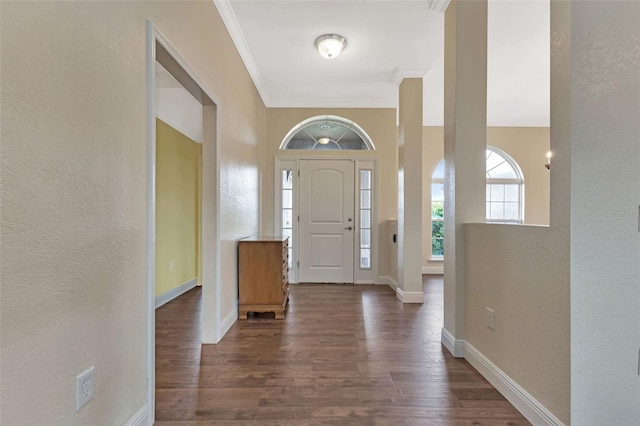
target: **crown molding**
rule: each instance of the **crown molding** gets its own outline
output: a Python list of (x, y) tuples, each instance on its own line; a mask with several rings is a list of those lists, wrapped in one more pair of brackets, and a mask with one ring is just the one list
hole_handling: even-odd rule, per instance
[(270, 103), (269, 94), (258, 68), (252, 55), (247, 42), (243, 34), (239, 23), (229, 0), (213, 0), (232, 39), (249, 74), (264, 104), (267, 105)]
[(427, 0), (428, 6), (429, 11), (440, 13), (444, 13), (449, 5), (451, 0)]
[(428, 68), (407, 69), (398, 67), (395, 72), (391, 79), (391, 83), (396, 86), (400, 86), (400, 85), (405, 78), (423, 78), (429, 73), (430, 69)]
[(352, 99), (321, 99), (317, 100), (307, 99), (275, 99), (270, 101), (267, 107), (272, 108), (393, 108), (393, 109), (397, 108), (397, 99), (383, 99), (361, 100), (355, 101)]

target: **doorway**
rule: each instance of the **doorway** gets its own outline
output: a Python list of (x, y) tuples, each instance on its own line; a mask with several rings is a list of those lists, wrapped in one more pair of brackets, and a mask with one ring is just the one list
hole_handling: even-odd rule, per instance
[(378, 275), (379, 263), (378, 255), (379, 251), (378, 188), (377, 159), (368, 157), (354, 157), (319, 155), (295, 157), (288, 155), (276, 158), (275, 171), (275, 232), (289, 238), (289, 279), (292, 284), (301, 282), (316, 283), (336, 283), (378, 284), (382, 281)]
[(354, 243), (355, 191), (354, 160), (300, 160), (299, 205), (299, 280), (303, 282), (354, 283)]
[[(220, 246), (218, 209), (219, 203), (219, 150), (217, 142), (219, 116), (218, 99), (196, 74), (171, 44), (149, 20), (147, 30), (147, 44), (148, 136), (148, 208), (147, 221), (148, 225), (147, 244), (148, 279), (147, 342), (147, 375), (148, 379), (147, 400), (151, 420), (155, 415), (155, 355), (156, 259), (156, 199), (157, 189), (156, 185), (157, 149), (156, 143), (158, 110), (157, 99), (156, 63), (160, 64), (195, 100), (201, 107), (201, 134), (202, 140), (197, 191), (200, 195), (196, 212), (198, 216), (198, 244), (202, 259), (207, 259), (201, 265), (202, 300), (201, 314), (199, 320), (201, 324), (201, 343), (218, 343), (221, 334), (219, 269), (220, 261)], [(168, 268), (173, 268), (175, 262), (169, 262)], [(170, 116), (163, 119), (170, 121)]]

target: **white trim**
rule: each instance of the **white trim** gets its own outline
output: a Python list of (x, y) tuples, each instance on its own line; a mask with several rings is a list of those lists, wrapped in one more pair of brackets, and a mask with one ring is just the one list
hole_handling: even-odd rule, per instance
[(450, 3), (450, 0), (429, 0), (427, 1), (429, 10), (433, 12), (444, 13), (448, 7)]
[(147, 24), (146, 45), (147, 85), (148, 102), (147, 107), (147, 128), (148, 132), (147, 151), (148, 156), (147, 161), (148, 166), (147, 185), (147, 309), (147, 407), (151, 419), (155, 418), (155, 224), (156, 208), (155, 195), (156, 163), (156, 75), (155, 71), (156, 43), (156, 35), (152, 21), (148, 20)]
[[(354, 234), (354, 268), (353, 283), (378, 284), (379, 254), (379, 240), (380, 224), (378, 223), (380, 178), (378, 157), (372, 156), (361, 157), (345, 156), (339, 156), (311, 153), (305, 150), (287, 151), (298, 155), (276, 155), (274, 162), (274, 234), (282, 233), (281, 169), (294, 169), (293, 192), (293, 213), (294, 217), (293, 234), (293, 265), (289, 272), (289, 284), (299, 283), (297, 264), (299, 260), (299, 225), (297, 218), (299, 211), (299, 179), (300, 161), (335, 160), (346, 160), (354, 162), (354, 211), (355, 217), (354, 226), (359, 230), (359, 210), (358, 206), (359, 188), (359, 169), (371, 169), (374, 176), (372, 194), (372, 226), (371, 231), (372, 245), (371, 249), (372, 259), (372, 268), (364, 269), (359, 269), (359, 250), (358, 241)], [(366, 163), (371, 162), (370, 168)]]
[(225, 335), (238, 319), (238, 301), (235, 302), (234, 307), (230, 313), (225, 316), (221, 323), (220, 330), (220, 339)]
[(534, 425), (563, 425), (563, 423), (556, 417), (543, 405), (503, 371), (494, 364), (471, 344), (465, 341), (464, 346), (465, 359), (484, 377), (519, 411)]
[(443, 275), (444, 273), (444, 267), (443, 265), (439, 265), (437, 266), (423, 266), (422, 269), (422, 274), (425, 275)]
[(398, 287), (398, 283), (392, 278), (388, 276), (379, 276), (377, 281), (376, 284), (384, 285), (388, 285), (395, 293)]
[(461, 339), (456, 339), (446, 328), (442, 327), (441, 334), (441, 342), (454, 357), (459, 358), (463, 358), (465, 354), (465, 341)]
[(126, 422), (125, 426), (148, 426), (153, 424), (149, 414), (150, 414), (148, 405), (144, 405)]
[(293, 170), (292, 200), (292, 218), (293, 222), (292, 229), (292, 237), (288, 247), (292, 247), (292, 265), (289, 269), (289, 283), (298, 283), (298, 277), (297, 258), (298, 242), (297, 240), (299, 223), (297, 219), (298, 213), (298, 174), (299, 166), (297, 157), (287, 157), (275, 156), (274, 175), (274, 233), (280, 236), (283, 232), (282, 223), (282, 189), (281, 175), (282, 170)]
[(359, 100), (337, 98), (322, 100), (315, 100), (300, 98), (302, 99), (270, 99), (268, 103), (265, 103), (265, 106), (271, 108), (281, 107), (292, 108), (393, 108), (397, 108), (398, 104), (397, 99), (391, 100), (387, 98), (381, 99)]
[(162, 294), (155, 297), (155, 307), (156, 309), (176, 298), (195, 287), (197, 283), (197, 278), (195, 277), (180, 285)]
[[(295, 125), (285, 136), (279, 147), (279, 151), (287, 151), (286, 146), (295, 134), (296, 134), (302, 129), (313, 123), (332, 120), (339, 123), (346, 127), (348, 127), (360, 136), (365, 143), (369, 151), (375, 151), (376, 149), (372, 139), (362, 127), (353, 121), (343, 117), (335, 115), (316, 115), (318, 116), (313, 116), (302, 121)], [(310, 150), (301, 150), (304, 151), (312, 151)]]
[(182, 124), (183, 123), (173, 117), (162, 111), (156, 110), (156, 117), (174, 129), (186, 136), (190, 139), (199, 144), (203, 144), (202, 135), (196, 135), (193, 130)]
[(388, 277), (377, 277), (377, 279), (375, 280), (364, 279), (360, 280), (356, 280), (353, 285), (389, 285)]
[[(215, 136), (214, 140), (215, 164), (208, 164), (207, 168), (215, 168), (216, 181), (213, 185), (218, 186), (220, 171), (220, 127), (221, 108), (218, 96), (209, 89), (163, 34), (154, 26), (153, 21), (147, 20), (146, 44), (147, 86), (148, 174), (147, 251), (147, 403), (150, 419), (155, 419), (155, 257), (155, 231), (156, 201), (155, 197), (156, 181), (156, 81), (155, 77), (156, 43), (160, 44), (209, 98), (215, 106)], [(213, 306), (211, 315), (205, 319), (207, 310), (203, 302), (202, 325), (202, 342), (217, 343), (220, 335), (220, 303), (221, 297), (220, 274), (220, 215), (216, 213), (220, 203), (220, 191), (216, 190), (214, 210), (215, 220), (213, 224), (215, 239), (212, 243), (214, 252), (212, 256), (209, 248), (204, 254), (214, 260), (210, 267), (214, 269), (215, 280), (203, 286), (203, 295), (212, 290), (215, 296), (211, 295), (209, 299)], [(203, 105), (203, 135), (207, 125), (204, 120), (210, 105)], [(203, 161), (203, 175), (206, 169)], [(203, 153), (205, 148), (203, 143)]]
[[(222, 109), (219, 98), (203, 81), (162, 33), (158, 29), (154, 28), (155, 41), (160, 44), (196, 84), (205, 95), (209, 97), (213, 105), (203, 105), (203, 138), (202, 189), (201, 194), (212, 194), (215, 187), (215, 201), (205, 211), (206, 201), (203, 195), (202, 220), (203, 225), (201, 232), (203, 236), (209, 235), (204, 229), (211, 226), (215, 227), (212, 233), (216, 237), (212, 244), (202, 242), (203, 257), (215, 259), (214, 264), (207, 264), (214, 269), (214, 278), (203, 282), (202, 293), (203, 297), (201, 318), (202, 324), (202, 343), (217, 343), (220, 339), (220, 302), (221, 298), (220, 273), (220, 216), (217, 211), (220, 205), (220, 193), (219, 189), (220, 173), (220, 125), (222, 113)], [(215, 151), (215, 165), (207, 163), (205, 153), (212, 147)], [(214, 121), (215, 135), (210, 138), (206, 128), (212, 127), (210, 122)], [(207, 172), (214, 168), (215, 182), (206, 178)], [(210, 114), (210, 108), (215, 108), (215, 119), (207, 118)], [(208, 278), (208, 268), (203, 267), (203, 279)], [(215, 220), (209, 216), (205, 217), (205, 212), (213, 216)], [(208, 209), (213, 209), (211, 214)], [(213, 294), (208, 293), (213, 290)]]
[(424, 297), (423, 292), (406, 292), (398, 286), (396, 289), (396, 297), (403, 303), (424, 303)]
[(391, 83), (397, 86), (400, 86), (402, 82), (405, 78), (423, 78), (430, 72), (430, 68), (405, 69), (403, 68), (397, 67), (393, 76), (392, 75)]
[(242, 31), (239, 23), (229, 0), (214, 0), (214, 3), (217, 8), (226, 27), (251, 78), (263, 102), (267, 107), (271, 106), (268, 91), (257, 66), (247, 42)]
[[(367, 281), (374, 282), (378, 276), (379, 268), (379, 234), (380, 226), (378, 222), (379, 202), (379, 182), (378, 161), (376, 157), (371, 159), (355, 159), (355, 200), (356, 202), (354, 210), (355, 217), (354, 224), (356, 230), (354, 244), (354, 276), (356, 281)], [(371, 241), (370, 248), (371, 263), (369, 268), (360, 268), (361, 222), (361, 170), (370, 170), (372, 174), (371, 189), (370, 230), (371, 234), (370, 237)]]

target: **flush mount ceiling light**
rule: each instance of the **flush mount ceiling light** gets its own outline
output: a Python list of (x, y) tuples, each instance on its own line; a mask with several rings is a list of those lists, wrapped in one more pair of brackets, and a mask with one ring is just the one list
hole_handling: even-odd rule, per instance
[(345, 38), (339, 35), (335, 34), (325, 34), (317, 38), (315, 42), (316, 47), (321, 56), (328, 59), (332, 59), (339, 55), (346, 46), (346, 42)]
[(325, 145), (332, 141), (327, 137), (320, 137), (317, 142), (322, 145)]

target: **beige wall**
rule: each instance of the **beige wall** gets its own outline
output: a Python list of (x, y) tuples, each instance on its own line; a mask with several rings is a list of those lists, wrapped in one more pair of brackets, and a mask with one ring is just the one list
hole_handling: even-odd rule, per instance
[[(525, 224), (549, 225), (549, 203), (550, 173), (544, 166), (546, 155), (549, 150), (549, 128), (525, 127), (488, 127), (487, 132), (487, 144), (500, 149), (510, 155), (519, 165), (523, 173), (525, 182)], [(431, 252), (431, 235), (430, 210), (431, 190), (429, 182), (436, 166), (443, 158), (444, 131), (443, 127), (425, 127), (423, 135), (423, 160), (425, 180), (423, 203), (423, 266), (433, 266), (442, 265), (442, 262), (433, 262), (429, 260)]]
[[(550, 172), (550, 226), (522, 226), (491, 224), (467, 224), (465, 247), (467, 255), (465, 289), (465, 340), (479, 350), (482, 355), (519, 384), (564, 424), (570, 424), (571, 388), (571, 366), (570, 269), (570, 248), (572, 124), (571, 113), (571, 59), (570, 14), (571, 4), (567, 2), (551, 2), (551, 31), (553, 41), (551, 60), (551, 109), (550, 148), (554, 155)], [(486, 306), (495, 309), (495, 332), (486, 327)], [(595, 340), (590, 338), (590, 347)]]
[[(235, 240), (258, 230), (258, 142), (262, 142), (265, 129), (265, 109), (212, 2), (1, 2), (2, 169), (1, 258), (2, 277), (1, 324), (1, 424), (125, 424), (146, 402), (147, 374), (147, 108), (146, 33), (147, 19), (151, 19), (201, 78), (220, 97), (220, 128), (222, 268), (223, 317), (235, 310), (236, 284)], [(79, 412), (74, 407), (75, 376), (93, 364), (96, 368), (96, 398)]]
[[(569, 336), (569, 298), (568, 253), (565, 246), (555, 242), (564, 235), (549, 227), (521, 226), (494, 224), (467, 224), (465, 229), (466, 269), (465, 294), (465, 340), (528, 392), (557, 417), (568, 424), (570, 385)], [(495, 331), (487, 328), (485, 311), (487, 307), (495, 310)]]
[[(267, 113), (267, 142), (264, 158), (261, 181), (262, 193), (262, 231), (266, 234), (274, 233), (274, 169), (276, 156), (291, 157), (303, 154), (307, 157), (314, 154), (307, 151), (280, 151), (279, 147), (287, 133), (300, 122), (311, 117), (321, 115), (336, 115), (350, 120), (361, 126), (372, 139), (376, 147), (376, 151), (350, 151), (347, 155), (354, 157), (378, 158), (379, 187), (378, 200), (379, 210), (378, 215), (379, 223), (397, 218), (397, 159), (396, 136), (396, 113), (394, 109), (294, 108), (268, 108)], [(384, 276), (388, 275), (390, 256), (388, 243), (382, 242), (379, 247), (379, 275)], [(320, 156), (339, 156), (344, 153), (334, 151), (321, 151)], [(383, 238), (384, 232), (379, 232), (379, 239)]]

